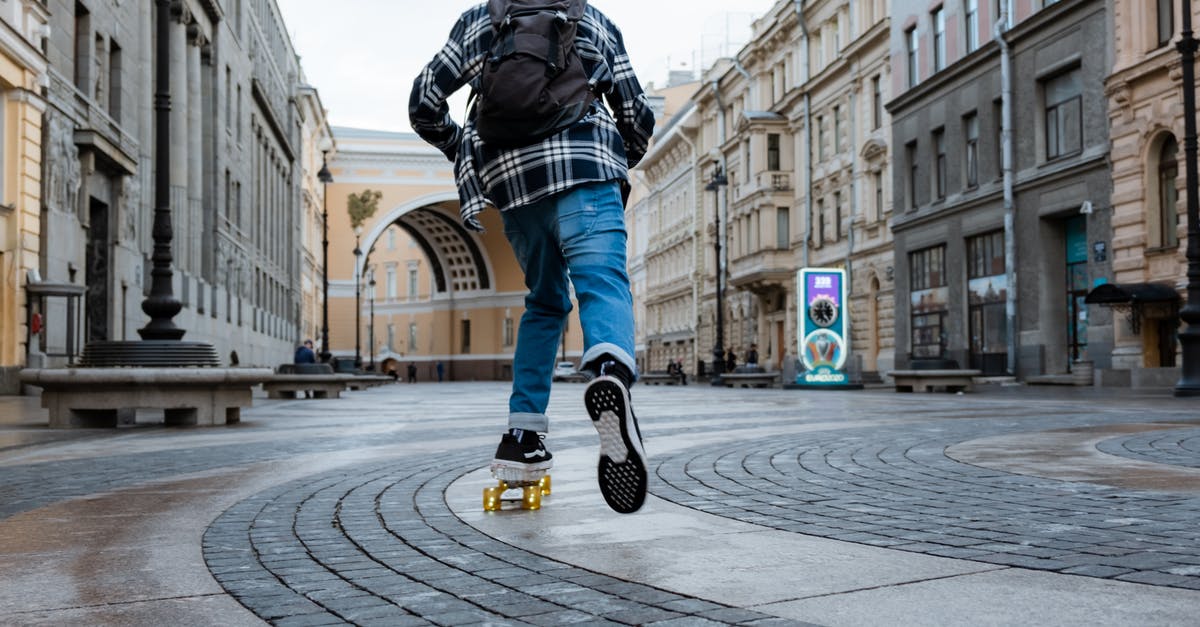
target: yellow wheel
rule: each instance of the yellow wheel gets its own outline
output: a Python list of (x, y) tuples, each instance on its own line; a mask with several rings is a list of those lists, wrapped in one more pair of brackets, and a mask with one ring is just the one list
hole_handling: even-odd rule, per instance
[(542, 490), (538, 485), (523, 487), (523, 492), (522, 509), (529, 510), (538, 510), (541, 508)]
[(550, 495), (551, 491), (552, 483), (550, 475), (545, 475), (538, 481), (538, 487), (540, 488), (542, 495)]
[(484, 511), (490, 512), (495, 511), (500, 511), (502, 507), (501, 495), (504, 491), (503, 487), (491, 487), (483, 489), (483, 505)]

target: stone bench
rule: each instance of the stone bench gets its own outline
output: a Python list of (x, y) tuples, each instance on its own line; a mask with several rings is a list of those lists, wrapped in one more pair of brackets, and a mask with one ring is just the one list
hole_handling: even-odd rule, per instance
[(679, 377), (675, 375), (661, 372), (654, 372), (652, 373), (646, 373), (639, 375), (638, 382), (648, 385), (679, 385)]
[(347, 388), (352, 391), (359, 391), (384, 385), (396, 382), (391, 377), (382, 375), (349, 375), (341, 374), (336, 376), (343, 378)]
[(777, 372), (764, 372), (742, 373), (734, 373), (721, 374), (721, 380), (725, 387), (765, 388), (774, 386), (781, 374)]
[(28, 369), (21, 372), (21, 382), (42, 388), (41, 403), (48, 410), (51, 429), (113, 427), (134, 422), (134, 411), (138, 409), (163, 409), (166, 425), (214, 426), (240, 422), (240, 408), (252, 406), (252, 388), (272, 376), (270, 369), (216, 368), (71, 368), (67, 369)]
[(980, 370), (954, 369), (932, 369), (928, 370), (899, 370), (888, 373), (894, 380), (896, 392), (930, 392), (939, 387), (945, 388), (947, 392), (970, 391), (974, 378), (982, 375)]
[(341, 392), (347, 388), (346, 376), (329, 374), (321, 375), (297, 374), (274, 374), (261, 384), (269, 399), (293, 399), (298, 398), (298, 392), (311, 393), (312, 397), (317, 399), (340, 398)]

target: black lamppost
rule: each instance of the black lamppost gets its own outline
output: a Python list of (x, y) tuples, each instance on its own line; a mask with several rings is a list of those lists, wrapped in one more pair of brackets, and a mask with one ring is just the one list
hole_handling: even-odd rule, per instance
[(368, 339), (370, 346), (370, 370), (375, 371), (375, 313), (374, 309), (375, 299), (375, 291), (376, 281), (374, 275), (374, 270), (369, 274), (370, 300), (370, 322)]
[(1188, 245), (1187, 249), (1188, 269), (1187, 301), (1179, 316), (1187, 326), (1180, 334), (1182, 350), (1182, 369), (1181, 378), (1175, 389), (1175, 395), (1182, 397), (1200, 396), (1200, 187), (1200, 175), (1198, 171), (1198, 148), (1195, 88), (1195, 59), (1198, 43), (1192, 30), (1191, 0), (1182, 0), (1182, 37), (1177, 46), (1182, 58), (1182, 81), (1185, 124), (1185, 148), (1188, 228)]
[(360, 266), (363, 252), (360, 248), (360, 239), (362, 231), (361, 226), (355, 228), (356, 245), (353, 251), (355, 258), (355, 293), (356, 297), (355, 304), (355, 357), (354, 364), (356, 370), (360, 370), (362, 365), (361, 354), (361, 311)]
[(172, 320), (182, 309), (182, 303), (173, 295), (173, 230), (171, 196), (171, 114), (172, 105), (170, 49), (171, 37), (171, 20), (178, 17), (179, 5), (169, 0), (156, 0), (156, 60), (154, 106), (155, 136), (155, 203), (152, 229), (153, 247), (150, 291), (141, 308), (151, 318), (146, 326), (138, 330), (142, 341), (96, 341), (88, 344), (81, 359), (82, 365), (89, 367), (213, 367), (221, 365), (215, 349), (210, 343), (182, 341), (186, 331), (176, 326)]
[(721, 263), (722, 258), (721, 253), (722, 248), (720, 222), (720, 188), (727, 185), (728, 181), (723, 169), (719, 163), (714, 163), (714, 173), (705, 190), (714, 192), (714, 236), (716, 287), (716, 325), (715, 342), (713, 350), (713, 377), (711, 382), (712, 386), (724, 386), (721, 376), (724, 371), (725, 355), (723, 344), (723, 271)]
[(318, 173), (318, 177), (322, 184), (323, 205), (322, 216), (323, 224), (322, 257), (323, 279), (323, 289), (321, 343), (321, 351), (320, 358), (323, 363), (328, 363), (332, 357), (329, 341), (329, 318), (328, 313), (329, 290), (328, 267), (328, 236), (327, 185), (333, 182), (333, 178), (327, 166), (327, 156), (328, 150), (322, 150), (322, 167)]

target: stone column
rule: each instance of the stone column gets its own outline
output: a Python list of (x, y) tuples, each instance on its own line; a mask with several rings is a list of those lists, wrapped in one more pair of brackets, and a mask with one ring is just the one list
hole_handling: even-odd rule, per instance
[[(173, 248), (174, 264), (177, 270), (190, 270), (189, 245), (193, 234), (190, 228), (188, 183), (189, 155), (189, 100), (187, 24), (192, 19), (184, 2), (176, 2), (172, 7), (174, 19), (171, 26), (170, 44), (171, 104), (171, 156), (170, 180), (171, 184), (171, 202), (174, 229)], [(176, 271), (176, 282), (183, 276)]]
[(201, 49), (204, 44), (204, 38), (197, 23), (193, 22), (188, 26), (187, 65), (187, 176), (188, 199), (187, 216), (189, 240), (186, 246), (186, 267), (191, 275), (201, 275), (201, 248), (198, 244), (203, 236), (203, 177), (204, 171), (202, 122), (203, 106), (201, 90)]

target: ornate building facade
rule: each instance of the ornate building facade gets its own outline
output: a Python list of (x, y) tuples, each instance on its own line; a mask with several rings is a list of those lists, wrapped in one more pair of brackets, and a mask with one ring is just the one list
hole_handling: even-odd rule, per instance
[[(1110, 311), (1084, 303), (1091, 288), (1112, 278), (1109, 139), (1103, 84), (1111, 66), (1111, 26), (1105, 1), (1099, 0), (991, 4), (970, 0), (931, 6), (917, 0), (896, 0), (892, 6), (892, 81), (896, 97), (889, 102), (896, 153), (893, 191), (897, 206), (892, 224), (895, 238), (897, 366), (930, 361), (1025, 379), (1112, 368), (1113, 325)], [(990, 38), (1005, 6), (1016, 7), (1011, 27), (1000, 40)]]
[(42, 245), (41, 230), (43, 135), (43, 113), (46, 107), (41, 90), (48, 78), (43, 42), (49, 31), (48, 24), (49, 16), (44, 3), (34, 0), (11, 0), (0, 6), (0, 173), (0, 337), (0, 393), (13, 393), (19, 389), (17, 374), (24, 364), (31, 333), (25, 282), (37, 279)]
[[(870, 373), (889, 370), (893, 351), (891, 315), (892, 307), (891, 240), (887, 222), (891, 215), (889, 125), (883, 105), (888, 85), (887, 13), (882, 2), (832, 2), (781, 2), (755, 23), (753, 40), (733, 59), (717, 64), (705, 75), (706, 88), (696, 95), (700, 185), (709, 191), (702, 200), (707, 251), (718, 237), (725, 252), (720, 263), (728, 287), (724, 296), (725, 344), (742, 360), (751, 346), (757, 344), (760, 366), (793, 376), (796, 362), (797, 326), (797, 272), (804, 267), (844, 268), (849, 274), (853, 369)], [(709, 348), (715, 344), (716, 274), (707, 271), (702, 293), (700, 344)], [(718, 169), (725, 174), (727, 185), (710, 185)]]
[(704, 261), (701, 217), (697, 209), (698, 194), (702, 193), (696, 167), (700, 157), (697, 144), (698, 123), (691, 98), (700, 86), (694, 80), (660, 90), (652, 90), (647, 94), (658, 107), (659, 115), (652, 147), (633, 174), (634, 189), (627, 210), (630, 247), (630, 271), (635, 303), (639, 366), (644, 371), (666, 371), (667, 363), (682, 360), (686, 372), (692, 372), (697, 359), (703, 359), (703, 348), (696, 345), (700, 283)]
[[(1182, 100), (1181, 58), (1176, 47), (1182, 18), (1179, 2), (1141, 3), (1117, 0), (1113, 9), (1115, 53), (1114, 64), (1106, 85), (1112, 146), (1113, 279), (1116, 284), (1131, 286), (1160, 283), (1182, 292), (1186, 285), (1186, 199), (1183, 164), (1184, 111)], [(1135, 308), (1124, 302), (1113, 322), (1115, 342), (1112, 359), (1113, 382), (1139, 385), (1170, 385), (1178, 380), (1178, 303), (1167, 290), (1165, 300)], [(1193, 21), (1200, 20), (1200, 7), (1195, 8)]]
[[(169, 58), (154, 55), (156, 3), (50, 0), (49, 82), (47, 99), (40, 267), (44, 281), (83, 286), (85, 306), (72, 335), (77, 341), (134, 340), (146, 320), (140, 306), (148, 291), (155, 178), (154, 111), (155, 69), (160, 62), (171, 65), (171, 201), (174, 229), (174, 294), (185, 306), (175, 320), (191, 340), (212, 342), (223, 356), (237, 354), (240, 364), (273, 365), (288, 360), (301, 332), (301, 275), (304, 225), (301, 201), (305, 133), (298, 97), (301, 87), (300, 65), (275, 0), (178, 0), (172, 3)], [(76, 350), (67, 329), (66, 304), (47, 304), (46, 358), (52, 365)]]

